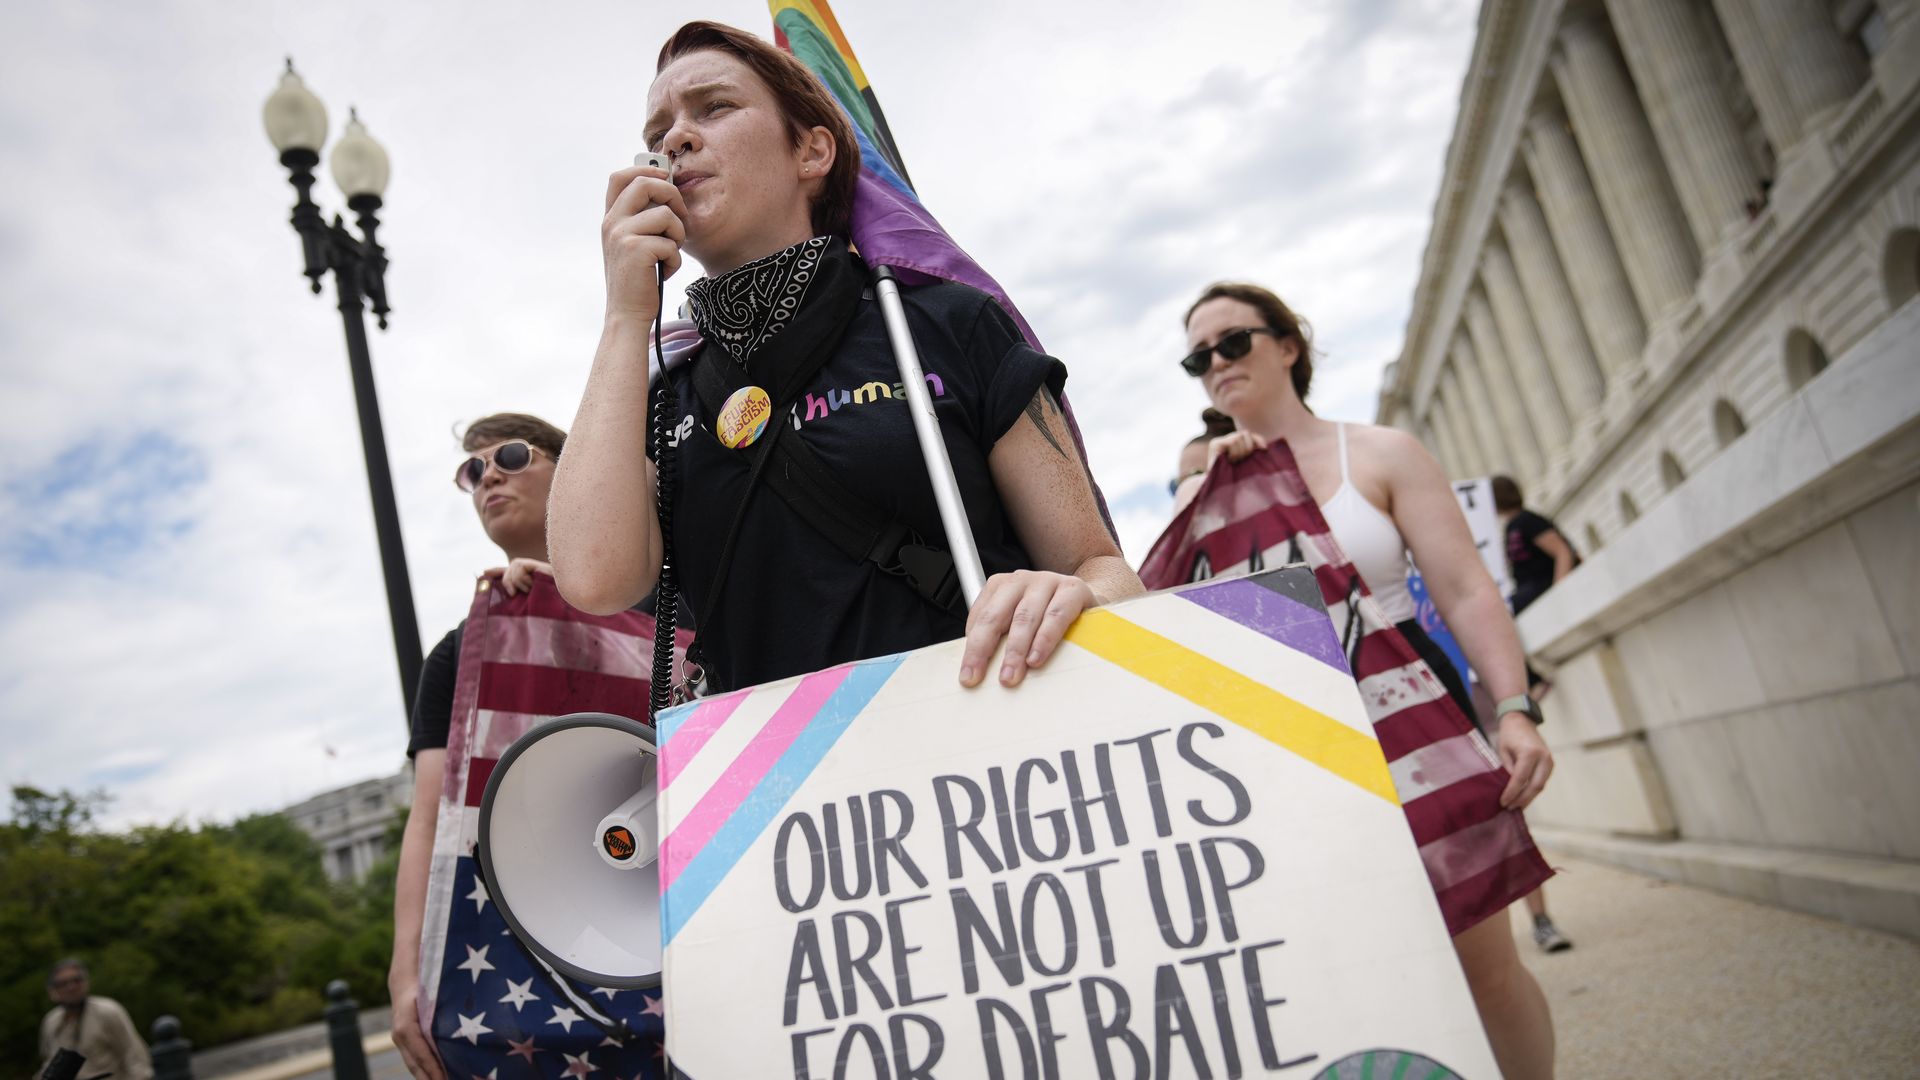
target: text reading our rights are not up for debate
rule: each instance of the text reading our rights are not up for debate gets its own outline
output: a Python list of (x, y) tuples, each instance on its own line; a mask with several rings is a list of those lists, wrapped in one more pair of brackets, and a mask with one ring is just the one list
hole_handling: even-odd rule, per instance
[[(1073, 1063), (1091, 1061), (1101, 1075), (1168, 1075), (1170, 1070), (1226, 1078), (1305, 1065), (1320, 1056), (1297, 1045), (1303, 1033), (1281, 1031), (1277, 1014), (1286, 999), (1274, 991), (1283, 939), (1245, 940), (1236, 913), (1269, 865), (1258, 844), (1230, 832), (1254, 810), (1248, 786), (1223, 764), (1223, 728), (1197, 722), (986, 769), (981, 775), (940, 774), (916, 792), (881, 788), (789, 814), (775, 830), (772, 870), (776, 900), (794, 919), (785, 975), (783, 1015), (796, 1080), (848, 1079), (927, 1080), (959, 1041), (977, 1041), (990, 1078), (1075, 1075)], [(955, 944), (958, 970), (920, 955), (943, 938)], [(1143, 895), (1151, 923), (1120, 917)]]

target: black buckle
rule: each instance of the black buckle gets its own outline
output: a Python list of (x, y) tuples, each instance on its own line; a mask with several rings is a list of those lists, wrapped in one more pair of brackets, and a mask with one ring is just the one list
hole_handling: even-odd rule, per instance
[(902, 545), (897, 554), (898, 563), (909, 582), (921, 595), (942, 609), (957, 610), (961, 589), (956, 567), (951, 553), (943, 549), (929, 547), (917, 542)]
[(883, 571), (897, 576), (905, 572), (899, 562), (899, 552), (907, 545), (920, 543), (918, 536), (908, 527), (896, 519), (890, 522), (875, 535), (864, 557), (879, 566)]

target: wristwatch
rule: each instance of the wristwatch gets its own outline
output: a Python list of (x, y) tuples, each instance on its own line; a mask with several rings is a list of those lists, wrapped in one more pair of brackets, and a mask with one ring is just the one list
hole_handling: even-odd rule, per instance
[(1527, 694), (1522, 694), (1504, 699), (1497, 703), (1494, 710), (1496, 719), (1512, 712), (1523, 713), (1537, 726), (1544, 722), (1544, 717), (1537, 701)]

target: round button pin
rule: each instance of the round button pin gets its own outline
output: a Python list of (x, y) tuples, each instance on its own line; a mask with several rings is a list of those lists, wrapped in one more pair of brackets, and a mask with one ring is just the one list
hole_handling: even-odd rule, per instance
[(768, 394), (760, 387), (748, 385), (734, 392), (724, 403), (717, 418), (717, 436), (720, 442), (729, 448), (738, 449), (751, 445), (763, 434), (771, 413), (771, 401)]

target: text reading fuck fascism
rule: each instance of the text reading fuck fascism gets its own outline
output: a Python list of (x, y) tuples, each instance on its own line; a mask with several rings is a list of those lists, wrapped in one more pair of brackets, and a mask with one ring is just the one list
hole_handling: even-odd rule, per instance
[[(1283, 1030), (1276, 984), (1282, 939), (1243, 941), (1235, 904), (1268, 870), (1259, 846), (1230, 831), (1253, 810), (1248, 787), (1222, 764), (1220, 726), (1199, 722), (988, 769), (981, 776), (939, 775), (919, 794), (883, 788), (787, 815), (775, 834), (773, 878), (777, 901), (794, 916), (782, 1015), (796, 1080), (931, 1080), (943, 1056), (961, 1040), (979, 1040), (990, 1077), (1035, 1080), (1075, 1074), (1089, 1056), (1103, 1076), (1166, 1076), (1173, 1072), (1228, 1078), (1304, 1065), (1318, 1057), (1298, 1044), (1307, 1033)], [(1112, 902), (1127, 890), (1143, 890), (1155, 927), (1114, 926)], [(965, 1031), (949, 1030), (924, 1007), (958, 994), (972, 1005)], [(945, 936), (958, 943), (959, 971), (937, 971), (922, 951)], [(1174, 801), (1167, 789), (1204, 788), (1204, 797)], [(1135, 951), (1156, 964), (1146, 977)], [(931, 808), (939, 847), (927, 836)], [(1125, 959), (1130, 976), (1113, 971)]]

